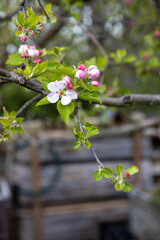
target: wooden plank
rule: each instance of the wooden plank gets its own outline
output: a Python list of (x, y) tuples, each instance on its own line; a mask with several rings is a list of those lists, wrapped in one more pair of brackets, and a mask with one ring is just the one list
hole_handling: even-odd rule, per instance
[[(93, 173), (97, 168), (97, 163), (87, 163), (85, 164), (66, 164), (59, 166), (49, 165), (51, 166), (42, 167), (40, 172), (41, 174), (41, 186), (46, 187), (51, 184), (50, 190), (46, 194), (42, 196), (42, 201), (45, 203), (51, 202), (54, 203), (59, 202), (80, 201), (89, 199), (106, 198), (120, 196), (125, 196), (125, 193), (117, 192), (107, 178), (99, 182), (96, 182), (93, 177)], [(17, 185), (24, 189), (29, 190), (31, 189), (31, 175), (30, 168), (28, 167), (16, 165), (14, 172), (19, 173), (14, 175), (15, 179), (14, 181), (16, 185)], [(32, 199), (25, 197), (27, 196), (20, 195), (20, 203), (30, 203)], [(114, 168), (119, 162), (119, 161), (114, 162), (110, 162), (104, 163), (106, 166)], [(130, 161), (122, 162), (127, 169), (130, 165)], [(57, 167), (60, 167), (60, 172), (56, 179), (53, 177), (56, 176)]]
[[(40, 165), (39, 167), (38, 156), (38, 150), (35, 145), (31, 145), (30, 148), (31, 161), (32, 181), (32, 190), (36, 193), (38, 193), (40, 189), (40, 185), (39, 178), (40, 178), (39, 173)], [(42, 210), (41, 200), (40, 197), (36, 196), (33, 199), (33, 207), (34, 223), (34, 239), (37, 240), (42, 240), (42, 221), (41, 217), (42, 218), (41, 214)]]
[[(99, 224), (102, 222), (115, 221), (118, 219), (124, 220), (128, 219), (129, 204), (128, 200), (115, 200), (113, 201), (104, 201), (94, 202), (79, 204), (72, 204), (60, 206), (44, 207), (43, 215), (44, 233), (44, 240), (51, 240), (53, 239), (58, 240), (64, 240), (77, 239), (75, 240), (99, 239), (97, 233), (97, 238), (94, 237), (98, 229)], [(32, 225), (32, 217), (33, 215), (31, 209), (27, 209), (25, 210), (20, 210), (19, 213), (22, 228), (21, 226), (20, 230), (21, 240), (27, 240), (27, 233), (29, 233), (30, 240), (34, 239), (31, 237)], [(23, 234), (24, 230), (26, 233), (26, 235)]]

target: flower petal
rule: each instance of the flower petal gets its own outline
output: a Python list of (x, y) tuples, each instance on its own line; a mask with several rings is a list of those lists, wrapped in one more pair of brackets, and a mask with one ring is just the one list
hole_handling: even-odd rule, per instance
[(56, 83), (56, 85), (59, 89), (63, 90), (66, 86), (63, 81), (58, 81), (60, 82)]
[(72, 100), (73, 99), (77, 99), (78, 97), (78, 96), (77, 92), (76, 92), (72, 90), (68, 90), (65, 92), (66, 96), (70, 96)]
[(72, 100), (70, 96), (63, 96), (61, 100), (62, 105), (68, 105), (71, 101)]
[(56, 93), (52, 93), (52, 92), (48, 94), (47, 97), (47, 98), (49, 102), (54, 103), (58, 101), (59, 99), (59, 95)]
[(51, 92), (55, 93), (60, 89), (57, 87), (57, 83), (55, 82), (50, 82), (47, 86), (47, 87)]

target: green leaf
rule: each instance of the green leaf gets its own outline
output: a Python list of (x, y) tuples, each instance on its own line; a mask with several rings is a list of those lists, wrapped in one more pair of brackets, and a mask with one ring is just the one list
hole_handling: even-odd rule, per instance
[[(53, 15), (51, 7), (52, 7), (51, 3), (47, 4), (47, 6), (46, 4), (45, 9), (47, 13), (50, 18), (51, 23), (55, 23), (56, 21), (56, 17)], [(43, 12), (43, 14), (44, 14), (44, 13)]]
[(126, 171), (127, 172), (131, 175), (133, 175), (139, 172), (139, 171), (138, 167), (134, 166), (129, 167)]
[(19, 25), (23, 27), (24, 25), (25, 18), (24, 17), (20, 12), (18, 12), (17, 19)]
[(25, 119), (21, 117), (20, 117), (16, 118), (17, 125), (18, 124), (19, 124)]
[(94, 172), (93, 175), (94, 179), (97, 181), (99, 181), (103, 179), (103, 177), (98, 170)]
[(12, 111), (9, 116), (9, 117), (11, 121), (15, 120), (16, 116), (16, 112), (14, 111)]
[(4, 117), (8, 118), (9, 116), (9, 112), (4, 108), (6, 107), (3, 107)]
[(94, 92), (90, 92), (86, 90), (81, 90), (83, 91), (80, 91), (78, 96), (80, 99), (89, 101), (89, 103), (94, 102), (102, 103), (100, 98), (98, 94), (99, 93)]
[(136, 57), (131, 55), (130, 55), (126, 57), (125, 56), (124, 62), (127, 63), (131, 63), (135, 61), (136, 59)]
[(61, 101), (58, 101), (57, 105), (57, 109), (61, 116), (63, 121), (68, 125), (70, 121), (70, 116), (73, 112), (75, 107), (75, 104), (73, 102), (69, 102), (71, 103), (67, 105), (63, 105), (62, 106)]
[(14, 135), (17, 131), (17, 128), (13, 127), (12, 126), (11, 131)]
[(74, 77), (76, 72), (76, 70), (72, 68), (66, 67), (61, 67), (59, 66), (56, 68), (66, 75), (68, 75), (70, 77)]
[(19, 134), (23, 134), (23, 130), (20, 126), (19, 128), (18, 126), (17, 131)]
[(83, 141), (83, 145), (89, 149), (91, 146), (91, 144), (87, 139), (84, 143)]
[(25, 70), (23, 70), (20, 68), (14, 69), (15, 72), (21, 74), (28, 76), (30, 75), (31, 71), (29, 67), (26, 67)]
[(0, 123), (5, 127), (9, 126), (10, 124), (10, 120), (6, 119), (0, 119)]
[(9, 54), (9, 57), (6, 63), (7, 64), (11, 65), (15, 65), (16, 66), (26, 62), (23, 58), (22, 60), (22, 57), (15, 54), (11, 54), (10, 56)]
[(120, 175), (122, 170), (123, 172), (124, 170), (124, 166), (121, 164), (120, 164), (116, 166), (115, 168), (115, 172), (119, 177)]
[(48, 66), (48, 61), (46, 61), (42, 63), (37, 63), (35, 67), (34, 67), (32, 72), (29, 77), (30, 78), (34, 76), (39, 75), (43, 73), (47, 70)]
[(81, 143), (82, 142), (74, 142), (73, 144), (73, 148), (76, 149), (78, 149), (80, 147)]
[(133, 188), (132, 184), (128, 183), (125, 183), (125, 184), (122, 188), (123, 191), (126, 192), (130, 192)]
[(101, 57), (98, 57), (97, 62), (97, 64), (96, 64), (100, 71), (103, 71), (107, 63), (107, 58), (103, 56), (99, 56)]
[(47, 105), (45, 104), (50, 104), (50, 103), (47, 98), (47, 96), (45, 97), (39, 101), (36, 105), (36, 106)]
[(111, 178), (113, 175), (113, 170), (109, 168), (106, 167), (102, 169), (101, 172), (102, 176), (106, 178)]
[(35, 28), (39, 21), (39, 16), (34, 14), (30, 15), (26, 20), (25, 18), (25, 27), (30, 28), (28, 29), (32, 29)]
[(117, 191), (121, 191), (125, 185), (123, 182), (117, 182), (114, 186)]

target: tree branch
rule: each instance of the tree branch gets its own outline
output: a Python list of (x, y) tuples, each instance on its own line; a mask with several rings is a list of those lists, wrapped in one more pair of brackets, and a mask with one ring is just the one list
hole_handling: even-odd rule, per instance
[(25, 0), (19, 0), (19, 6), (22, 7), (24, 15), (24, 18), (27, 19), (26, 10), (25, 4)]
[(50, 18), (47, 13), (40, 0), (38, 0), (39, 5), (44, 13), (45, 13), (46, 16), (48, 21), (50, 20)]
[[(83, 132), (86, 139), (87, 141), (88, 139), (88, 137), (87, 139), (86, 134), (84, 130), (80, 119), (78, 113), (78, 107), (75, 107), (75, 108), (74, 112), (76, 117), (81, 131)], [(103, 169), (104, 167), (104, 166), (100, 160), (99, 159), (97, 155), (93, 146), (92, 147), (92, 144), (90, 148), (99, 166), (100, 165)]]
[(17, 116), (21, 114), (25, 109), (35, 101), (39, 99), (42, 95), (43, 94), (39, 94), (35, 96), (24, 104), (17, 112), (16, 114)]

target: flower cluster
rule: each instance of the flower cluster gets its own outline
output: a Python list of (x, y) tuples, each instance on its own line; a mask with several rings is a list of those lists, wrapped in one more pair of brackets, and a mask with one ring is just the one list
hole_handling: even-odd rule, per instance
[(75, 77), (79, 79), (83, 79), (88, 78), (92, 81), (90, 82), (93, 86), (97, 87), (99, 86), (99, 82), (96, 80), (95, 79), (99, 78), (100, 74), (100, 72), (98, 68), (96, 68), (98, 67), (94, 65), (90, 65), (89, 68), (87, 68), (82, 64), (81, 63), (78, 67), (78, 70), (76, 72)]
[(34, 36), (39, 37), (40, 35), (40, 33), (44, 31), (43, 25), (41, 24), (37, 24), (35, 28), (33, 29), (23, 27), (19, 25), (17, 28), (18, 31), (22, 31), (23, 32), (19, 34), (18, 37), (22, 42), (26, 42), (27, 40), (27, 36), (36, 37)]
[(34, 58), (34, 63), (38, 63), (37, 62), (41, 63), (41, 59), (37, 58), (38, 56), (42, 55), (43, 51), (41, 50), (37, 50), (35, 45), (30, 45), (32, 46), (26, 45), (21, 45), (19, 49), (19, 53), (22, 54), (22, 57), (27, 58)]
[(61, 100), (61, 104), (64, 105), (68, 105), (72, 100), (77, 99), (78, 95), (76, 92), (71, 89), (74, 86), (71, 84), (71, 80), (67, 75), (60, 81), (56, 80), (55, 82), (50, 82), (47, 86), (47, 88), (52, 92), (47, 95), (47, 97), (48, 101), (52, 103), (56, 103), (59, 99)]
[(128, 172), (124, 171), (121, 171), (121, 172), (123, 179), (127, 180), (131, 180), (131, 176)]

